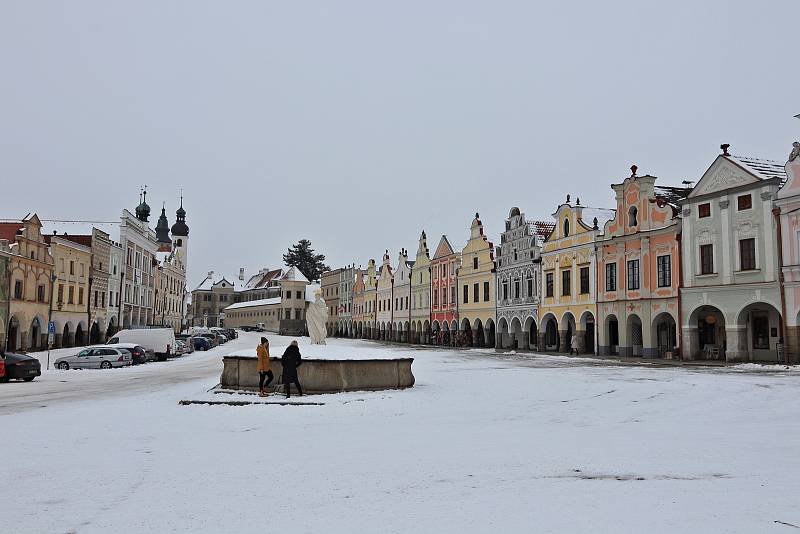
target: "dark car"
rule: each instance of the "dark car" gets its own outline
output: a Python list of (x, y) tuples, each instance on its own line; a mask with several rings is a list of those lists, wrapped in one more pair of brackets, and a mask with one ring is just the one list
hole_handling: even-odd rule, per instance
[(127, 351), (131, 354), (132, 358), (132, 365), (138, 365), (143, 364), (148, 362), (148, 356), (145, 348), (139, 345), (134, 344), (130, 343), (119, 343), (114, 345), (115, 348), (123, 349)]
[(196, 336), (191, 339), (195, 350), (204, 351), (210, 350), (212, 348), (211, 344), (207, 338), (200, 336)]
[(245, 332), (252, 332), (256, 330), (256, 327), (252, 326), (246, 326), (248, 325), (240, 327), (242, 328), (240, 329)]
[(19, 379), (27, 381), (32, 381), (36, 377), (41, 375), (41, 365), (38, 359), (24, 354), (7, 353), (4, 355), (5, 371), (5, 375), (0, 377), (0, 381), (7, 381), (13, 379)]

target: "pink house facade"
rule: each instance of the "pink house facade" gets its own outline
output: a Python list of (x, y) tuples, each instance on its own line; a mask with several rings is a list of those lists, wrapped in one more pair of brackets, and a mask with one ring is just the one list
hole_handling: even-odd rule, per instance
[(783, 315), (785, 323), (784, 349), (786, 353), (784, 359), (792, 363), (800, 362), (800, 143), (796, 142), (785, 166), (787, 180), (776, 195), (774, 214), (779, 217), (779, 236), (782, 259), (783, 295)]

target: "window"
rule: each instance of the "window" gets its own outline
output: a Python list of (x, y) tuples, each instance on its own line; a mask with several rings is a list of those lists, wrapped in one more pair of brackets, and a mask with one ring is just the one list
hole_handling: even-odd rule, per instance
[(508, 298), (508, 284), (505, 280), (502, 284), (502, 290), (503, 300), (507, 300)]
[(466, 304), (469, 302), (468, 297), (468, 287), (469, 286), (465, 285), (463, 287), (463, 303)]
[(447, 290), (446, 288), (442, 288), (441, 292), (442, 294), (442, 305), (445, 306), (447, 305)]
[(63, 303), (63, 298), (64, 288), (63, 284), (59, 284), (58, 289), (58, 298), (57, 302), (59, 303)]
[(514, 298), (519, 300), (520, 296), (520, 280), (516, 279), (515, 281), (514, 279)]
[(627, 290), (637, 290), (640, 288), (639, 273), (639, 260), (637, 259), (635, 260), (629, 260), (627, 263)]
[(457, 303), (457, 288), (455, 285), (451, 286), (451, 301), (450, 299), (451, 304), (456, 305)]
[(45, 286), (40, 284), (37, 288), (37, 300), (40, 302), (46, 302)]
[(445, 278), (447, 277), (447, 264), (443, 264), (442, 267), (442, 277)]
[[(291, 299), (291, 291), (286, 291), (286, 299)], [(206, 298), (205, 300), (210, 300), (210, 298)], [(208, 295), (205, 296), (208, 297)]]
[(527, 279), (527, 295), (528, 297), (532, 297), (534, 295), (533, 290), (533, 280), (530, 276)]
[(563, 236), (565, 237), (569, 236), (570, 227), (568, 218), (567, 220), (566, 218), (563, 223)]
[(296, 298), (298, 299), (302, 299), (302, 292), (300, 291), (296, 291)]
[(68, 274), (73, 275), (75, 274), (74, 264), (74, 261), (70, 261), (70, 270), (69, 268), (70, 273)]
[(94, 291), (94, 307), (97, 308), (98, 306), (99, 296), (98, 291)]
[(616, 291), (617, 287), (616, 272), (617, 263), (607, 263), (605, 266), (605, 291)]
[(17, 299), (22, 299), (23, 297), (23, 283), (20, 279), (15, 281), (14, 290), (14, 298)]
[(740, 257), (740, 269), (743, 271), (756, 269), (755, 244), (755, 238), (749, 238), (747, 239), (743, 239), (739, 241)]
[(479, 284), (474, 282), (473, 287), (473, 303), (475, 303), (479, 301)]
[(638, 211), (636, 206), (631, 206), (628, 213), (628, 224), (630, 227), (634, 227), (638, 225), (637, 217)]
[(473, 269), (476, 270), (478, 269), (478, 259), (479, 258), (475, 257), (473, 259)]
[(737, 197), (737, 207), (738, 211), (746, 210), (752, 208), (752, 198), (750, 194), (742, 195)]
[(571, 270), (563, 270), (561, 274), (562, 274), (562, 296), (567, 296), (571, 295)]
[(703, 203), (705, 204), (700, 204), (698, 207), (698, 214), (699, 218), (705, 218), (710, 216), (711, 212), (710, 203)]
[(483, 285), (483, 298), (484, 302), (488, 302), (490, 299), (490, 283), (486, 280)]
[(554, 285), (553, 274), (552, 272), (550, 273), (546, 273), (546, 297), (553, 297), (554, 291)]
[(657, 256), (657, 283), (658, 287), (671, 287), (671, 255)]
[(74, 286), (69, 286), (68, 289), (68, 304), (73, 304), (74, 302)]
[(517, 249), (514, 249), (513, 251), (514, 261), (516, 261), (518, 260), (518, 256)]
[(580, 294), (588, 294), (590, 290), (589, 275), (589, 267), (580, 267)]
[(438, 291), (434, 291), (433, 293), (434, 301), (433, 303), (434, 307), (438, 307)]
[(700, 245), (700, 250), (701, 274), (714, 274), (713, 255), (713, 245), (711, 244)]

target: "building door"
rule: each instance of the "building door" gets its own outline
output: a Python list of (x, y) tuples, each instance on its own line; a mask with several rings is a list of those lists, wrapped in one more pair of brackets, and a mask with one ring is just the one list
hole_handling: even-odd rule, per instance
[(584, 341), (585, 352), (593, 354), (595, 350), (594, 348), (595, 332), (595, 326), (594, 321), (590, 319), (591, 320), (587, 320), (585, 332)]

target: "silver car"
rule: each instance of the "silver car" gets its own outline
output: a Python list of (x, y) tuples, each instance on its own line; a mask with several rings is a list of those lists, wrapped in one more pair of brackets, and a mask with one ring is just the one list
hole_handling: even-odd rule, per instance
[(132, 355), (128, 350), (120, 349), (110, 346), (95, 346), (86, 348), (74, 355), (70, 356), (61, 357), (55, 360), (55, 367), (58, 369), (67, 370), (71, 368), (94, 368), (105, 369), (116, 367), (130, 366), (132, 363)]

